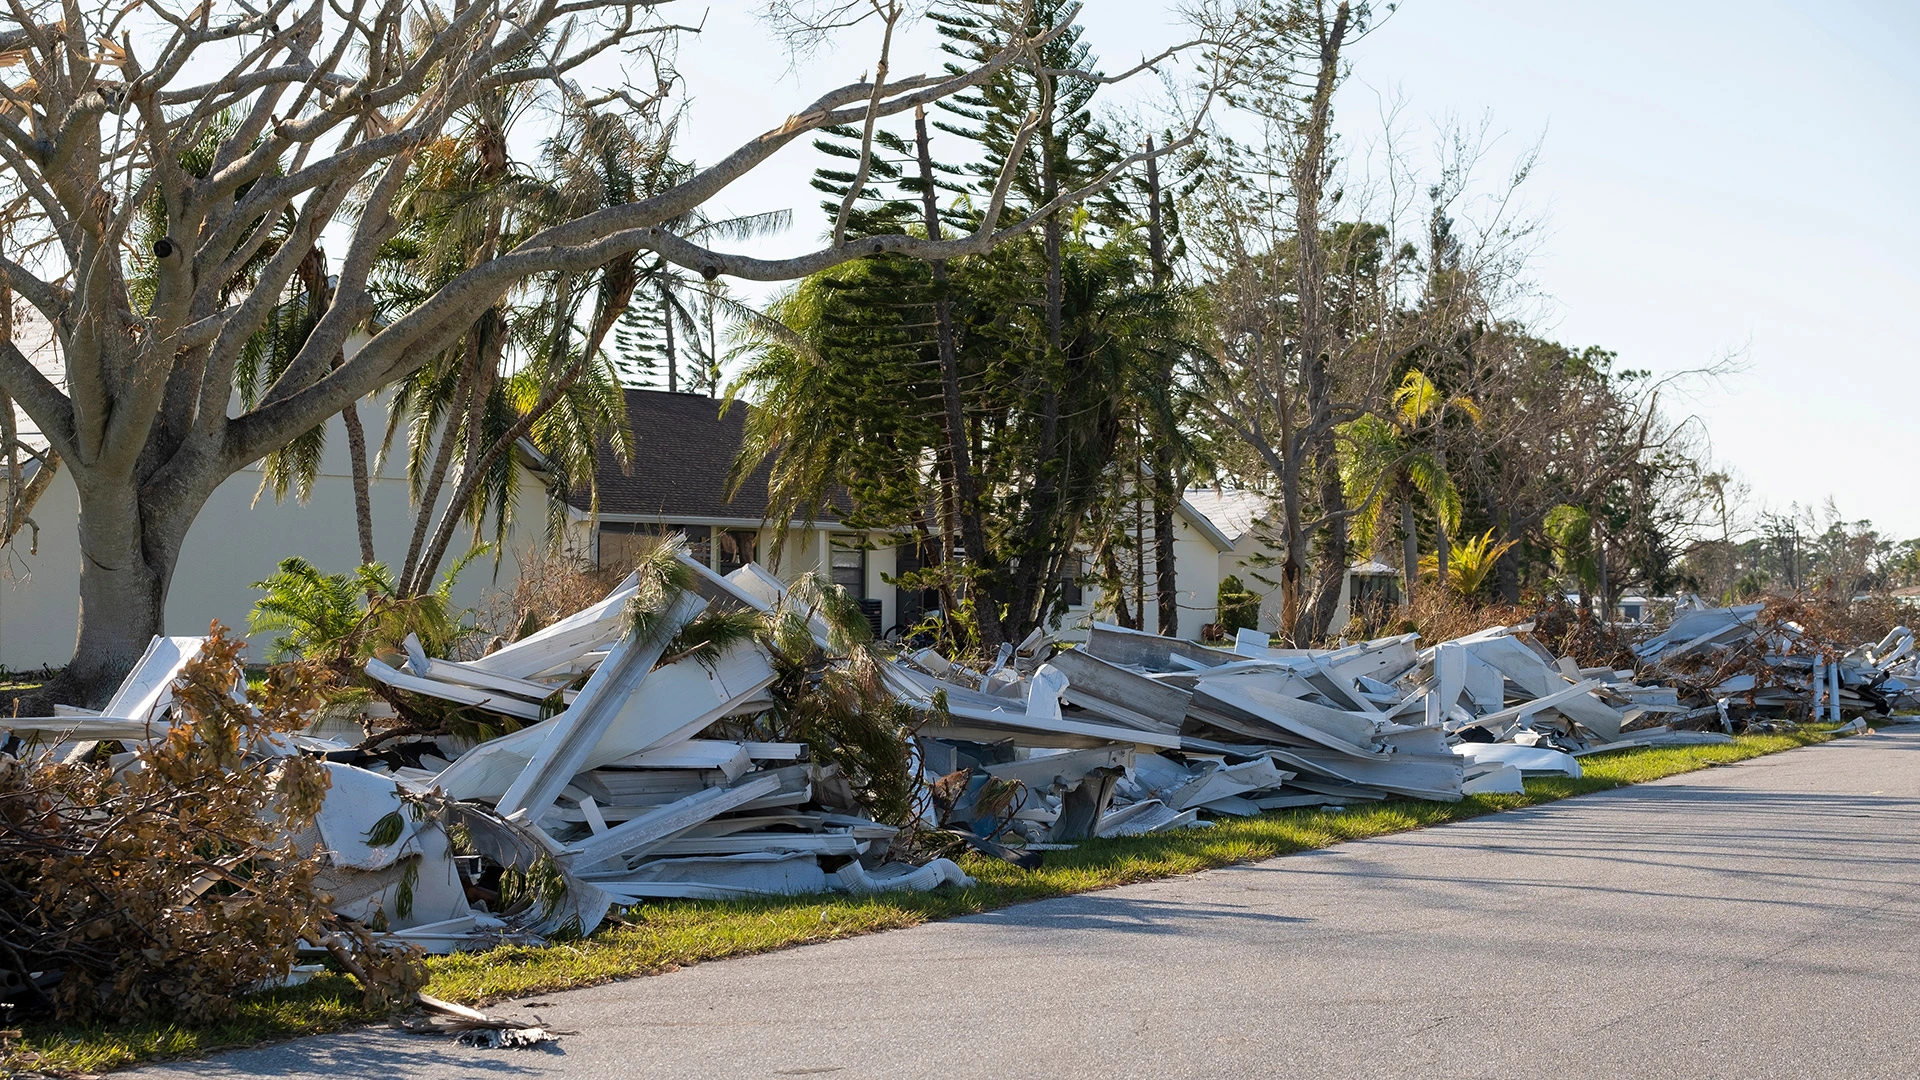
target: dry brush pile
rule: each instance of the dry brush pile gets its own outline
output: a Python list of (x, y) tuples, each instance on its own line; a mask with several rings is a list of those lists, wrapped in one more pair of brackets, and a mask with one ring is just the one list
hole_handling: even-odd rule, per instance
[(413, 952), (380, 946), (363, 925), (334, 913), (316, 882), (321, 857), (294, 841), (314, 820), (328, 789), (328, 773), (318, 760), (290, 752), (284, 736), (308, 723), (302, 709), (312, 694), (298, 666), (280, 667), (248, 705), (233, 696), (241, 646), (217, 627), (176, 688), (175, 722), (165, 736), (131, 752), (105, 741), (55, 760), (48, 750), (23, 745), (0, 757), (0, 976), (7, 996), (63, 1018), (120, 1020), (158, 1015), (196, 1023), (228, 1014), (236, 994), (281, 978), (293, 967), (302, 942), (327, 948), (376, 1002), (399, 1000), (424, 983), (424, 967)]

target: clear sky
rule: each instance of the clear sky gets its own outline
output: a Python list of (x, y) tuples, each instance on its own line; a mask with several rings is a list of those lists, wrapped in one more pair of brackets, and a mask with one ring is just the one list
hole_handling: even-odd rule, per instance
[[(1373, 141), (1383, 100), (1398, 97), (1417, 136), (1447, 118), (1490, 113), (1503, 138), (1492, 155), (1496, 166), (1540, 140), (1543, 157), (1524, 192), (1548, 227), (1533, 273), (1548, 301), (1542, 319), (1550, 337), (1616, 350), (1623, 365), (1665, 372), (1694, 369), (1736, 353), (1745, 370), (1671, 405), (1703, 418), (1715, 452), (1771, 508), (1835, 499), (1844, 515), (1908, 536), (1920, 534), (1920, 489), (1913, 478), (1920, 283), (1920, 3), (1915, 0), (1585, 0), (1409, 0), (1351, 52), (1355, 71), (1335, 107), (1350, 148)], [(738, 0), (710, 7), (704, 33), (684, 46), (680, 65), (694, 98), (684, 148), (695, 160), (711, 160), (828, 89), (862, 75), (873, 54), (857, 41), (794, 66), (751, 12), (762, 5)], [(816, 156), (796, 145), (722, 197), (734, 212), (793, 207), (797, 225), (768, 250), (811, 247), (822, 227), (818, 193), (805, 186)], [(1167, 0), (1088, 0), (1088, 39), (1109, 69), (1121, 67), (1179, 34)], [(894, 74), (928, 70), (930, 34), (920, 27)]]

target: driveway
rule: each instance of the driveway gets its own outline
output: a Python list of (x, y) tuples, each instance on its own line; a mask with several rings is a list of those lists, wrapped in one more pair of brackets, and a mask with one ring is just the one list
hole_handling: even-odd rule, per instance
[(1913, 1077), (1920, 1069), (1920, 1027), (1909, 1021), (1920, 970), (1920, 730), (1910, 729), (1814, 747), (1529, 810), (1176, 879), (1029, 905), (923, 927), (737, 960), (541, 998), (540, 1017), (575, 1034), (548, 1051), (481, 1051), (383, 1030), (353, 1032), (138, 1071), (138, 1077), (714, 1077), (1571, 1077)]

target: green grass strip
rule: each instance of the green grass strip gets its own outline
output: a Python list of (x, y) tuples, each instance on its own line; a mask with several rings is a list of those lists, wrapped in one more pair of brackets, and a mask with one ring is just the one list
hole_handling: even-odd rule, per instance
[[(995, 860), (970, 858), (964, 868), (979, 882), (974, 888), (858, 898), (819, 896), (733, 901), (688, 901), (646, 904), (584, 941), (536, 947), (515, 946), (430, 959), (432, 995), (471, 1005), (675, 970), (683, 966), (984, 912), (1009, 905), (1175, 876), (1542, 804), (1823, 742), (1833, 737), (1827, 730), (1807, 729), (1792, 734), (1739, 736), (1732, 745), (1635, 749), (1583, 758), (1583, 778), (1530, 779), (1523, 794), (1470, 796), (1457, 803), (1399, 800), (1351, 807), (1345, 811), (1297, 810), (1221, 821), (1209, 828), (1084, 843), (1072, 850), (1048, 853), (1046, 865), (1029, 872)], [(364, 1007), (347, 977), (329, 974), (299, 988), (249, 996), (225, 1023), (192, 1027), (163, 1023), (98, 1026), (30, 1024), (0, 1058), (0, 1071), (29, 1068), (62, 1073), (95, 1073), (160, 1059), (198, 1056), (223, 1049), (337, 1030), (383, 1019)]]

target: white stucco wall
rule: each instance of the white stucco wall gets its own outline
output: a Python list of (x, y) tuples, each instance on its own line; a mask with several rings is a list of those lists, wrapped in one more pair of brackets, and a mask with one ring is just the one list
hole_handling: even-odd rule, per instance
[[(281, 559), (298, 554), (328, 573), (350, 572), (360, 561), (344, 426), (337, 417), (328, 422), (326, 452), (309, 501), (275, 503), (270, 492), (256, 499), (261, 475), (256, 466), (233, 475), (215, 491), (189, 532), (168, 596), (165, 621), (167, 634), (203, 634), (212, 619), (242, 631), (258, 592), (249, 586), (273, 573)], [(15, 671), (64, 664), (71, 658), (76, 638), (80, 559), (77, 546), (77, 496), (69, 474), (59, 474), (32, 513), (41, 528), (38, 555), (30, 555), (22, 542), (4, 554), (5, 580), (0, 581), (0, 666)], [(402, 460), (390, 460), (370, 487), (376, 552), (391, 565), (405, 556), (413, 519)], [(507, 550), (497, 570), (491, 553), (471, 564), (460, 577), (454, 596), (461, 606), (478, 606), (493, 589), (510, 585), (518, 573), (518, 550)], [(545, 521), (544, 494), (532, 477), (523, 477), (519, 505), (521, 524), (510, 537), (509, 547), (524, 551), (540, 541)], [(385, 412), (363, 401), (360, 411), (370, 440), (379, 439)], [(249, 641), (248, 660), (264, 662), (273, 636), (264, 634)], [(464, 527), (456, 535), (449, 557), (465, 550), (469, 537)]]
[[(1225, 557), (1215, 541), (1195, 526), (1182, 514), (1175, 517), (1175, 588), (1178, 598), (1179, 613), (1176, 636), (1190, 640), (1199, 640), (1203, 626), (1215, 620), (1218, 589)], [(1093, 620), (1111, 620), (1111, 613), (1100, 613), (1101, 597), (1098, 589), (1088, 586), (1084, 591), (1085, 603), (1070, 608), (1053, 632), (1056, 638), (1066, 641), (1085, 641)], [(1146, 625), (1157, 632), (1157, 609), (1158, 583), (1150, 556), (1148, 565)]]
[(1277, 586), (1261, 580), (1262, 576), (1277, 580), (1278, 565), (1258, 566), (1255, 560), (1267, 558), (1278, 559), (1282, 553), (1258, 540), (1252, 532), (1239, 537), (1231, 551), (1220, 553), (1217, 559), (1218, 575), (1215, 580), (1216, 590), (1213, 600), (1217, 612), (1217, 583), (1228, 576), (1237, 576), (1246, 589), (1262, 596), (1259, 618), (1259, 629), (1270, 633), (1277, 632), (1280, 623), (1281, 597)]

